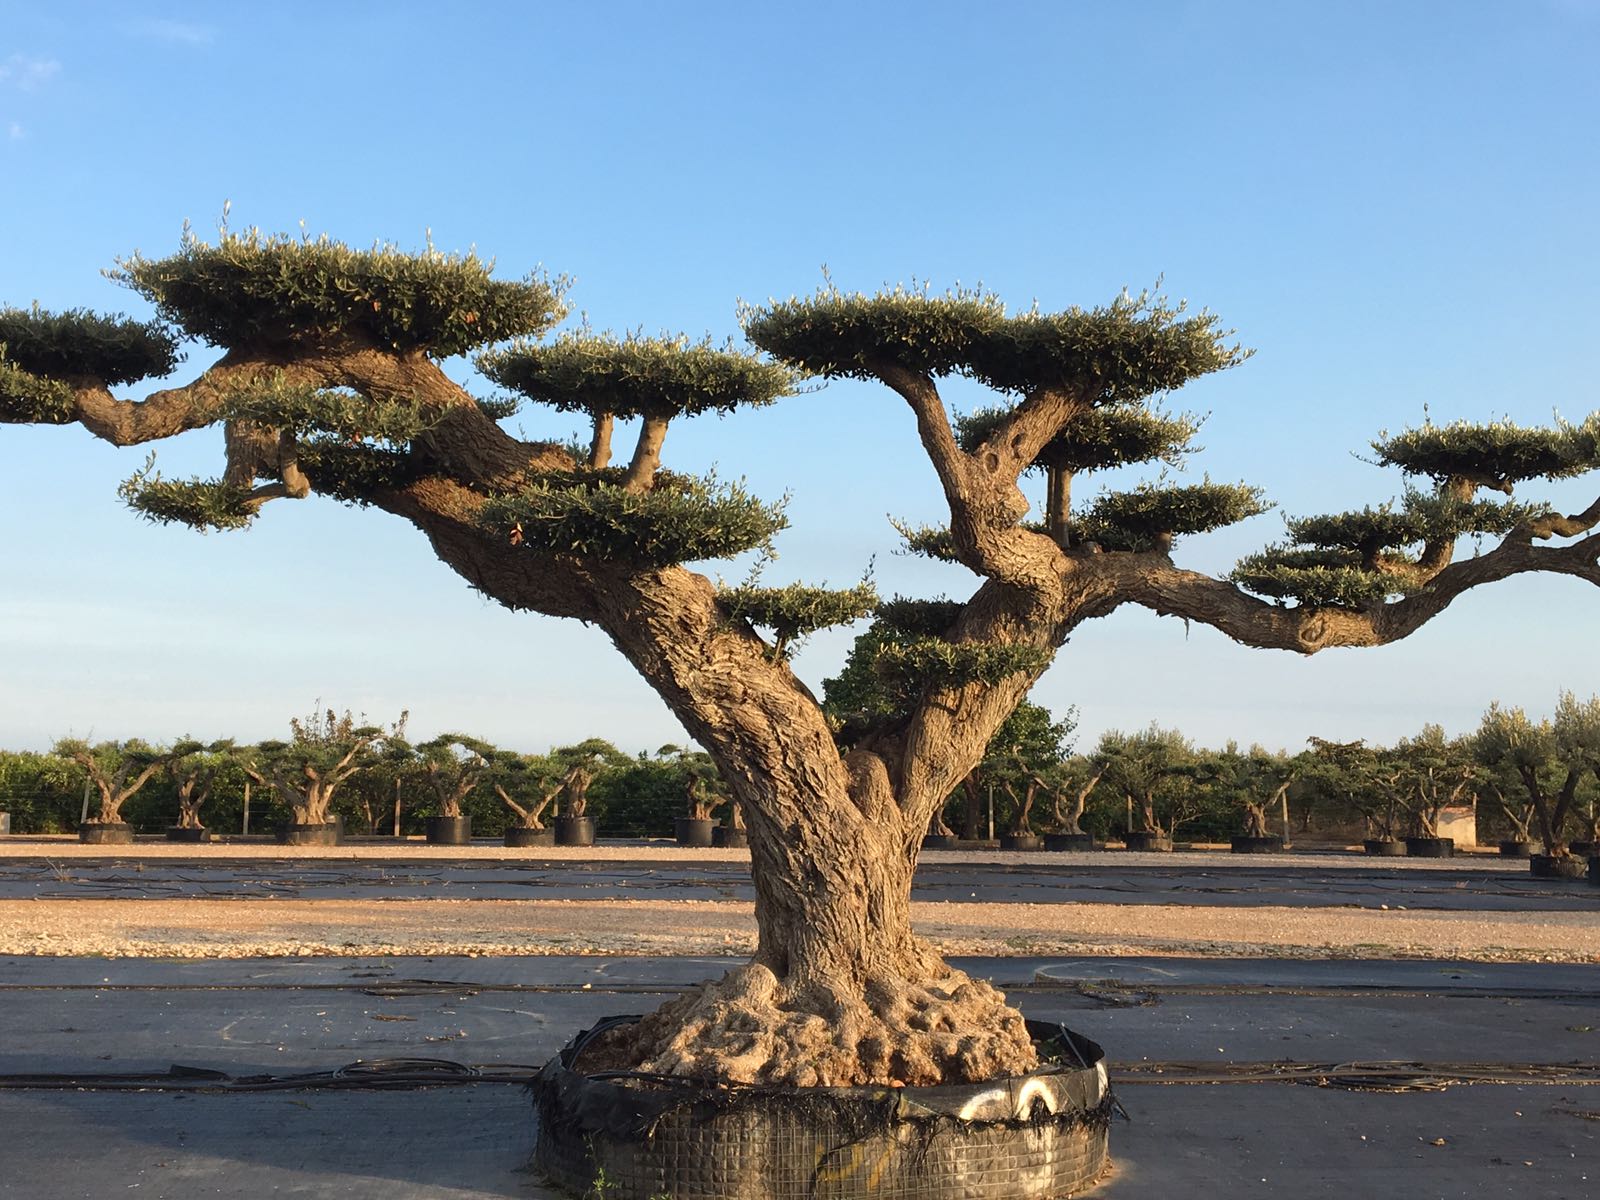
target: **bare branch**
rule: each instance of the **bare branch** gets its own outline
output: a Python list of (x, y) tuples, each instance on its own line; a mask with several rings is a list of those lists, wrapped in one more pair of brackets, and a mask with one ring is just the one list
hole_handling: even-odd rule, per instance
[(622, 485), (629, 492), (649, 491), (660, 463), (662, 447), (670, 418), (664, 416), (646, 415), (643, 419), (638, 441)]
[(600, 469), (609, 465), (611, 454), (611, 442), (615, 418), (610, 413), (600, 412), (593, 416), (593, 433), (590, 447), (588, 464), (591, 468)]

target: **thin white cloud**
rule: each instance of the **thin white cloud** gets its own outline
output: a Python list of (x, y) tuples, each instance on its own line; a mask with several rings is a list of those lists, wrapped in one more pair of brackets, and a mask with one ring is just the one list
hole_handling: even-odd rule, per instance
[(9, 140), (21, 140), (26, 137), (26, 132), (23, 126), (19, 122), (13, 121), (7, 125), (7, 132)]
[(24, 91), (32, 91), (42, 86), (60, 71), (60, 63), (56, 60), (30, 57), (17, 52), (0, 62), (0, 85), (6, 85)]
[(216, 32), (213, 27), (196, 23), (165, 19), (145, 19), (128, 25), (129, 32), (136, 35), (183, 46), (198, 47), (209, 45), (215, 40)]

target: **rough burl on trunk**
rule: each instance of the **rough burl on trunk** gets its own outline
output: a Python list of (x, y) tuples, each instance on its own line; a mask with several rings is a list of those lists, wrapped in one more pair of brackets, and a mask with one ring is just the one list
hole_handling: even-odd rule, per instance
[[(226, 233), (213, 245), (188, 235), (171, 258), (125, 260), (115, 275), (155, 306), (157, 321), (16, 309), (0, 312), (0, 421), (76, 424), (122, 447), (222, 424), (229, 461), (215, 480), (164, 480), (148, 462), (124, 486), (128, 503), (154, 520), (239, 529), (271, 501), (319, 494), (401, 515), (470, 586), (512, 608), (599, 625), (715, 762), (749, 829), (760, 941), (754, 961), (646, 1019), (628, 1050), (641, 1067), (716, 1079), (831, 1084), (982, 1079), (1032, 1066), (1035, 1056), (1018, 1015), (994, 989), (948, 968), (911, 929), (909, 891), (920, 838), (1075, 627), (1129, 604), (1215, 626), (1237, 642), (1298, 652), (1388, 643), (1413, 632), (1469, 587), (1540, 569), (1600, 582), (1600, 502), (1575, 516), (1479, 494), (1595, 469), (1600, 419), (1546, 429), (1430, 424), (1375, 443), (1377, 459), (1433, 483), (1394, 506), (1292, 521), (1291, 542), (1245, 560), (1228, 580), (1184, 570), (1172, 561), (1174, 542), (1262, 512), (1259, 492), (1238, 484), (1147, 485), (1071, 507), (1075, 475), (1132, 462), (1179, 462), (1199, 422), (1162, 413), (1152, 399), (1245, 358), (1213, 318), (1151, 296), (1122, 296), (1101, 308), (1010, 314), (993, 295), (896, 290), (868, 297), (832, 290), (743, 312), (744, 333), (763, 355), (686, 339), (550, 332), (564, 315), (560, 285), (543, 278), (498, 281), (477, 257), (348, 248), (327, 240)], [(870, 617), (881, 608), (869, 588), (721, 588), (686, 566), (768, 546), (785, 514), (736, 485), (663, 468), (673, 421), (777, 402), (806, 377), (871, 381), (907, 405), (949, 516), (938, 528), (904, 528), (909, 546), (968, 567), (978, 584), (963, 601), (884, 603), (874, 665), (908, 697), (896, 712), (832, 723), (788, 663), (788, 648), (814, 630)], [(520, 439), (501, 424), (516, 404), (475, 398), (442, 369), (443, 360), (476, 349), (480, 371), (510, 393), (592, 421), (588, 446)], [(176, 369), (177, 328), (223, 352), (194, 378), (129, 400), (112, 389)], [(314, 819), (341, 766), (334, 759), (292, 784), (287, 769), (264, 771)], [(939, 387), (951, 375), (992, 388), (997, 405), (954, 423)], [(612, 442), (631, 418), (639, 431), (626, 467), (610, 466)], [(1458, 537), (1498, 534), (1493, 550), (1454, 562)], [(1041, 520), (1029, 521), (1028, 474), (1042, 475)]]

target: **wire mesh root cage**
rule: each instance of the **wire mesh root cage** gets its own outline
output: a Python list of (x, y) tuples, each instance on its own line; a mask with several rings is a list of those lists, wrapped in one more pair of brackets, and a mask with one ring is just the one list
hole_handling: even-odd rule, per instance
[(1107, 1166), (1108, 1129), (1113, 1102), (1100, 1045), (1059, 1025), (1028, 1021), (1044, 1063), (1032, 1073), (977, 1084), (896, 1088), (725, 1087), (633, 1072), (584, 1073), (575, 1067), (589, 1039), (635, 1017), (617, 1017), (577, 1036), (532, 1084), (539, 1127), (533, 1165), (552, 1185), (578, 1196), (600, 1192), (610, 1200), (856, 1200), (1054, 1200), (1083, 1193)]

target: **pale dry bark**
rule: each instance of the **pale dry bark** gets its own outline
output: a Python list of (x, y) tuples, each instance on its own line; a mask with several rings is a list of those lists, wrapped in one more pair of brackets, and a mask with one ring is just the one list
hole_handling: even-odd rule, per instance
[[(77, 391), (77, 418), (99, 436), (124, 446), (210, 423), (229, 382), (271, 369), (303, 382), (417, 401), (439, 418), (410, 451), (413, 481), (361, 497), (419, 527), (440, 559), (480, 591), (513, 608), (581, 619), (600, 626), (716, 763), (745, 814), (751, 849), (760, 945), (751, 965), (662, 1009), (635, 1034), (634, 1057), (644, 1068), (734, 1081), (762, 1079), (831, 1084), (981, 1079), (1025, 1069), (1035, 1058), (1020, 1018), (999, 993), (948, 968), (911, 930), (908, 898), (920, 840), (946, 798), (980, 761), (993, 735), (1037, 679), (1022, 671), (996, 683), (927, 688), (904, 725), (873, 741), (874, 750), (840, 754), (815, 697), (745, 622), (728, 619), (707, 578), (682, 568), (636, 569), (623, 564), (541, 556), (488, 531), (475, 520), (487, 497), (574, 463), (565, 448), (513, 439), (425, 357), (338, 346), (259, 356), (231, 353), (193, 385), (156, 394), (142, 404), (119, 401), (91, 380)], [(1430, 584), (1406, 599), (1356, 610), (1284, 608), (1266, 603), (1221, 580), (1177, 568), (1165, 552), (1105, 553), (1020, 528), (1027, 507), (1018, 476), (1089, 402), (1065, 389), (1037, 388), (972, 455), (959, 450), (934, 380), (885, 360), (875, 373), (907, 401), (947, 501), (956, 557), (984, 579), (950, 634), (957, 641), (1058, 649), (1077, 626), (1128, 603), (1213, 626), (1240, 643), (1309, 654), (1331, 646), (1374, 646), (1406, 637), (1471, 587), (1537, 569), (1600, 582), (1600, 509), (1515, 532), (1483, 556), (1452, 564), (1443, 550), (1430, 556)], [(648, 489), (658, 467), (665, 422), (646, 420), (626, 476), (628, 488)], [(254, 456), (286, 496), (294, 490), (286, 447), (240, 436), (240, 457)], [(304, 797), (295, 792), (297, 816), (324, 816), (329, 785), (309, 776)], [(608, 430), (597, 426), (590, 462), (606, 462)], [(1065, 523), (1065, 479), (1061, 479), (1050, 524)], [(1533, 545), (1550, 534), (1582, 539), (1562, 548)]]

